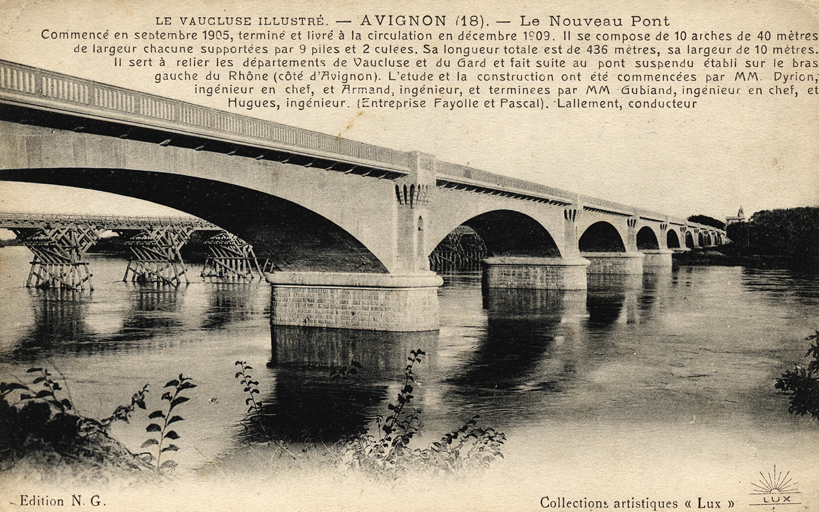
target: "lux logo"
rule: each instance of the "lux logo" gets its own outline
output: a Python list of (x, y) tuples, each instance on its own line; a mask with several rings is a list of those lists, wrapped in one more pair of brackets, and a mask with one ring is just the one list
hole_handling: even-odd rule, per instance
[(783, 495), (779, 496), (767, 496), (762, 499), (765, 504), (775, 504), (791, 502), (790, 501), (791, 496), (787, 495)]
[(797, 505), (801, 503), (792, 501), (793, 495), (799, 494), (797, 484), (790, 476), (790, 472), (778, 473), (775, 465), (773, 471), (766, 474), (759, 473), (761, 477), (757, 483), (752, 483), (754, 491), (751, 495), (760, 497), (762, 502), (752, 503), (750, 505)]

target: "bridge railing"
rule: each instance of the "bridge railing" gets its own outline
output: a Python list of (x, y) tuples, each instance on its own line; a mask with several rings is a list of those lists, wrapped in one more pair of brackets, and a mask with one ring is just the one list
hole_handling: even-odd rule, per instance
[(50, 100), (45, 106), (60, 106), (67, 110), (97, 115), (101, 112), (115, 114), (111, 119), (122, 120), (122, 113), (131, 119), (146, 121), (153, 127), (158, 123), (188, 133), (205, 132), (230, 136), (239, 136), (243, 142), (255, 142), (274, 150), (281, 150), (318, 157), (335, 157), (339, 160), (408, 172), (410, 164), (410, 155), (404, 152), (267, 121), (140, 92), (134, 91), (11, 62), (0, 60), (0, 91), (7, 91), (39, 100)]
[(574, 193), (560, 189), (490, 172), (462, 165), (441, 161), (437, 161), (437, 174), (453, 177), (462, 178), (472, 181), (485, 183), (488, 185), (494, 185), (502, 188), (523, 190), (532, 192), (557, 199), (561, 199), (570, 202), (576, 202), (578, 195)]

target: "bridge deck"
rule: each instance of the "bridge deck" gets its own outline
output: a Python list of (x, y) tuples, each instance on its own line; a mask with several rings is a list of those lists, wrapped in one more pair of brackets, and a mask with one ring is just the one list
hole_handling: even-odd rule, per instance
[[(158, 143), (184, 146), (196, 149), (287, 161), (297, 157), (299, 162), (330, 170), (388, 179), (399, 178), (411, 173), (413, 154), (228, 112), (79, 78), (16, 63), (0, 60), (0, 104), (5, 104), (3, 117), (12, 118), (19, 113), (14, 109), (32, 109), (52, 115), (85, 120), (82, 128), (93, 132), (95, 123), (112, 123), (129, 129), (122, 136), (137, 138), (141, 129), (150, 131)], [(533, 199), (557, 205), (577, 205), (588, 210), (691, 226), (708, 231), (719, 231), (712, 227), (688, 222), (683, 219), (644, 209), (443, 161), (436, 161), (436, 181), (438, 185), (480, 189), (524, 199)]]

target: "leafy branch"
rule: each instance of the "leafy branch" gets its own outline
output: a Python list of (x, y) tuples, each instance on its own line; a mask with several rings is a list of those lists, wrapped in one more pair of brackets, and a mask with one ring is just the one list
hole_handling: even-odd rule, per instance
[[(58, 410), (61, 413), (65, 413), (69, 410), (73, 409), (73, 405), (68, 398), (58, 399), (54, 391), (63, 390), (59, 383), (51, 378), (52, 374), (45, 368), (29, 368), (26, 373), (40, 373), (40, 375), (33, 380), (31, 385), (42, 384), (43, 389), (39, 390), (33, 396), (26, 393), (21, 393), (20, 398), (21, 401), (28, 400), (41, 400)], [(30, 388), (23, 386), (27, 390), (33, 392)]]
[(420, 362), (425, 354), (424, 350), (412, 350), (405, 368), (403, 385), (398, 394), (396, 403), (389, 403), (387, 407), (390, 412), (386, 418), (376, 416), (376, 424), (379, 434), (378, 438), (366, 431), (352, 441), (349, 448), (352, 458), (350, 465), (358, 467), (365, 467), (388, 468), (394, 466), (405, 450), (420, 425), (419, 411), (415, 410), (407, 414), (405, 410), (410, 404), (414, 397), (413, 393), (415, 380), (414, 365)]
[(342, 385), (346, 385), (349, 377), (351, 378), (357, 375), (362, 367), (361, 363), (355, 360), (351, 360), (350, 364), (331, 368), (329, 375), (331, 381), (339, 381)]
[(129, 423), (129, 418), (133, 413), (137, 407), (143, 410), (146, 410), (145, 400), (145, 396), (148, 391), (149, 386), (147, 383), (131, 397), (131, 403), (128, 405), (118, 405), (111, 416), (110, 416), (99, 421), (101, 425), (106, 428), (116, 421), (124, 421), (125, 423)]
[[(290, 451), (282, 441), (271, 439), (264, 425), (261, 402), (256, 400), (256, 395), (260, 394), (258, 387), (259, 382), (253, 379), (249, 371), (253, 369), (246, 361), (236, 361), (234, 366), (240, 366), (241, 370), (235, 373), (235, 377), (243, 387), (243, 391), (248, 395), (245, 400), (245, 404), (248, 408), (247, 413), (251, 414), (251, 418), (255, 418), (258, 425), (264, 437), (278, 446), (283, 453), (287, 453), (291, 458), (296, 459), (295, 455)], [(248, 425), (243, 423), (246, 429)]]
[(796, 365), (794, 371), (787, 371), (776, 381), (775, 388), (780, 390), (789, 397), (790, 404), (788, 412), (799, 415), (809, 415), (814, 419), (819, 419), (819, 330), (816, 333), (807, 337), (806, 340), (816, 340), (811, 346), (804, 357), (813, 357), (806, 368)]
[(252, 377), (248, 371), (254, 369), (244, 361), (236, 361), (235, 365), (240, 366), (242, 369), (235, 374), (235, 378), (239, 380), (244, 387), (243, 391), (249, 395), (245, 400), (245, 405), (248, 406), (247, 414), (255, 413), (259, 427), (265, 436), (268, 436), (262, 420), (262, 415), (261, 404), (256, 400), (255, 395), (259, 394), (258, 381), (253, 380)]
[(376, 417), (376, 424), (380, 433), (378, 437), (365, 431), (348, 443), (348, 466), (373, 471), (380, 475), (395, 475), (399, 472), (414, 468), (420, 470), (447, 471), (451, 472), (488, 466), (496, 457), (503, 457), (500, 449), (506, 439), (504, 434), (492, 428), (482, 428), (477, 425), (479, 416), (475, 416), (458, 429), (445, 434), (440, 440), (423, 449), (409, 449), (409, 443), (421, 427), (420, 410), (408, 410), (414, 396), (415, 375), (414, 366), (421, 362), (424, 350), (410, 351), (404, 375), (404, 383), (397, 397), (397, 402), (388, 404), (389, 414), (386, 419)]
[[(189, 399), (181, 394), (186, 390), (197, 387), (190, 379), (180, 374), (178, 378), (168, 382), (163, 388), (173, 388), (173, 391), (167, 391), (161, 396), (161, 400), (168, 402), (168, 409), (166, 413), (161, 408), (150, 413), (149, 418), (154, 420), (158, 418), (162, 419), (161, 425), (155, 422), (148, 425), (145, 430), (150, 433), (157, 432), (159, 438), (149, 438), (142, 445), (142, 449), (155, 445), (157, 446), (156, 466), (157, 472), (166, 469), (171, 471), (178, 465), (174, 460), (168, 459), (162, 463), (162, 456), (165, 452), (178, 451), (179, 447), (171, 442), (164, 446), (166, 440), (175, 441), (181, 437), (175, 430), (169, 430), (170, 425), (185, 419), (181, 416), (173, 414), (174, 410)], [(146, 452), (150, 461), (154, 460), (153, 454)]]

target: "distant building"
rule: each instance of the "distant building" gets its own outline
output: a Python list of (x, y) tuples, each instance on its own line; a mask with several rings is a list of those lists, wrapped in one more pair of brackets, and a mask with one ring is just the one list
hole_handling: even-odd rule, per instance
[(726, 226), (735, 223), (741, 223), (746, 221), (746, 220), (742, 206), (741, 205), (736, 216), (730, 216), (726, 218)]

